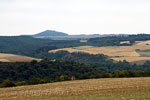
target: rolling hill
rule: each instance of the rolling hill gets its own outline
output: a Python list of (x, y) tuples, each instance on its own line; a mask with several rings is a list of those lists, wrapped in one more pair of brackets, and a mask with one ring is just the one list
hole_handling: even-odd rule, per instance
[(24, 86), (9, 88), (0, 88), (0, 96), (1, 100), (149, 100), (150, 98), (149, 90), (150, 88), (150, 78), (112, 78), (114, 79), (108, 78), (105, 79), (96, 79), (68, 81), (64, 82), (51, 83), (39, 85), (28, 86)]
[(140, 60), (140, 64), (142, 60), (144, 62), (148, 60), (150, 61), (150, 44), (149, 46), (150, 41), (136, 41), (134, 45), (130, 46), (105, 46), (101, 47), (91, 46), (82, 46), (78, 47), (66, 48), (58, 49), (49, 51), (49, 53), (53, 52), (54, 53), (58, 51), (67, 51), (71, 53), (74, 52), (83, 52), (91, 54), (103, 54), (108, 56), (112, 59), (116, 61), (121, 61), (125, 60), (129, 62), (139, 62)]

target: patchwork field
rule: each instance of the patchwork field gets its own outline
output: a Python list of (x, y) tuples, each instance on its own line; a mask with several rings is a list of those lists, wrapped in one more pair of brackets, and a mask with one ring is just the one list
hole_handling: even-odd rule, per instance
[(150, 78), (108, 78), (104, 79), (96, 79), (82, 80), (70, 81), (54, 83), (50, 83), (46, 84), (29, 86), (24, 86), (9, 88), (0, 88), (0, 100), (150, 100)]
[(30, 57), (17, 55), (11, 54), (0, 53), (0, 62), (29, 62), (33, 60), (38, 60), (38, 61), (41, 59), (38, 59)]
[[(53, 52), (54, 53), (58, 51), (64, 50), (72, 53), (73, 52), (83, 52), (91, 54), (103, 54), (109, 56), (111, 57), (109, 58), (116, 60), (116, 61), (120, 61), (127, 60), (128, 62), (132, 62), (143, 61), (150, 60), (150, 41), (136, 41), (136, 43), (132, 46), (115, 46), (101, 47), (85, 46), (78, 47), (68, 48), (58, 49), (49, 51), (49, 53)], [(125, 43), (127, 42), (123, 42), (121, 43)]]

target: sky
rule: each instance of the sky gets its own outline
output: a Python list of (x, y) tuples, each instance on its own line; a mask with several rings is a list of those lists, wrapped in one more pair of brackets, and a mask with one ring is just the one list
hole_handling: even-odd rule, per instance
[(8, 35), (8, 36), (24, 34), (34, 34), (47, 30), (54, 30), (67, 33), (71, 35), (86, 34), (129, 34), (146, 33), (150, 33), (150, 0), (0, 0), (0, 35)]

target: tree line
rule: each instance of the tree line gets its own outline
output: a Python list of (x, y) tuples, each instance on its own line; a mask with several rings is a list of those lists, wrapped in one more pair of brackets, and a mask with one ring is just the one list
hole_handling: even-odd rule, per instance
[[(88, 79), (104, 78), (128, 78), (133, 77), (131, 78), (136, 77), (150, 77), (150, 70), (142, 71), (126, 71), (128, 70), (121, 71), (117, 70), (117, 71), (110, 73), (104, 72), (106, 73), (98, 73), (93, 75), (95, 76), (91, 77), (87, 74), (80, 75), (82, 76), (79, 78), (77, 78), (77, 80)], [(21, 86), (26, 85), (34, 85), (39, 84), (50, 83), (55, 82), (68, 81), (75, 80), (75, 77), (73, 80), (72, 77), (66, 75), (62, 75), (58, 77), (57, 77), (55, 81), (53, 81), (47, 78), (32, 78), (31, 80), (27, 81), (26, 80), (22, 81), (11, 81), (10, 79), (6, 79), (1, 82), (0, 87), (0, 88), (9, 87)]]
[[(135, 64), (130, 66), (131, 68), (129, 68), (128, 63), (127, 61), (119, 62), (115, 66), (117, 70), (111, 71), (104, 69), (104, 67), (102, 67), (103, 64), (100, 66), (96, 64), (92, 64), (82, 63), (71, 61), (53, 60), (49, 59), (45, 59), (39, 62), (38, 62), (34, 60), (31, 62), (1, 62), (0, 65), (0, 87), (18, 86), (23, 85), (29, 85), (46, 83), (62, 81), (66, 81), (77, 79), (77, 80), (84, 79), (104, 78), (110, 78), (129, 77), (149, 77), (150, 75), (150, 62), (147, 62), (143, 65), (138, 66), (145, 69), (143, 70), (139, 70), (141, 69), (136, 70)], [(127, 69), (121, 70), (119, 68), (125, 66), (130, 69)], [(108, 64), (107, 67), (113, 67)], [(102, 61), (106, 64), (109, 62)], [(134, 69), (132, 70), (131, 70), (132, 67)]]

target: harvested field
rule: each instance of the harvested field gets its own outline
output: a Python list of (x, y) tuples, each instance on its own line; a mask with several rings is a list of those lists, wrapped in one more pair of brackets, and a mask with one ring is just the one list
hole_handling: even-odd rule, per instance
[(123, 41), (121, 42), (119, 43), (121, 44), (130, 44), (130, 41)]
[(0, 88), (0, 100), (150, 100), (150, 78), (110, 78), (105, 79), (94, 79), (84, 80), (70, 81), (54, 83), (44, 84), (40, 85), (26, 86), (17, 87), (9, 88)]
[(135, 45), (142, 46), (146, 45), (150, 45), (150, 40), (146, 41), (137, 41), (136, 40)]
[(127, 60), (129, 62), (143, 61), (150, 60), (150, 45), (147, 45), (150, 41), (141, 41), (139, 42), (140, 41), (136, 42), (133, 46), (115, 46), (101, 47), (85, 46), (76, 47), (70, 48), (65, 48), (53, 50), (49, 51), (49, 53), (53, 52), (54, 53), (58, 51), (64, 50), (70, 52), (70, 53), (75, 52), (83, 52), (91, 54), (103, 54), (109, 56), (110, 56), (110, 58), (115, 60), (118, 61)]
[(30, 57), (17, 55), (12, 54), (8, 54), (0, 53), (0, 62), (29, 62), (33, 60), (37, 60), (40, 61), (40, 59), (38, 59)]
[(112, 59), (116, 61), (121, 61), (125, 60), (129, 62), (141, 61), (145, 61), (150, 60), (150, 57), (115, 57), (117, 58), (113, 57)]
[(141, 56), (137, 53), (136, 53), (135, 49), (137, 48), (131, 48), (128, 46), (117, 46), (103, 47), (91, 47), (85, 48), (87, 47), (83, 48), (85, 47), (83, 46), (80, 47), (66, 48), (53, 50), (49, 52), (54, 52), (54, 53), (58, 51), (65, 50), (72, 53), (73, 52), (85, 52), (91, 54), (102, 54), (110, 56)]

